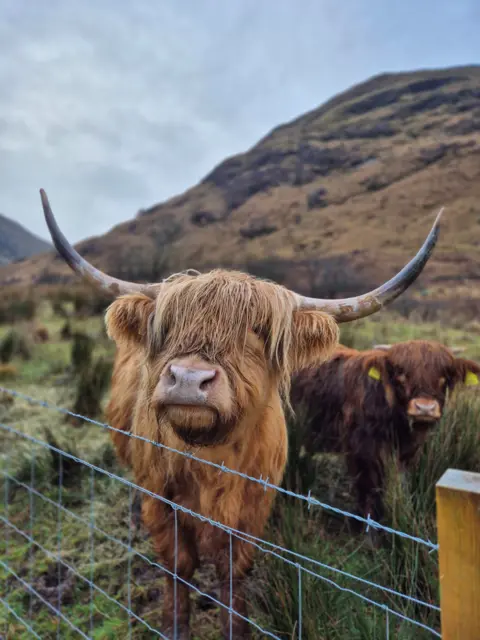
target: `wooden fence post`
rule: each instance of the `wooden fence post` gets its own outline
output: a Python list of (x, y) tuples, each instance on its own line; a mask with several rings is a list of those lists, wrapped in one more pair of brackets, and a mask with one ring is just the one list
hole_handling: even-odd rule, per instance
[(480, 474), (450, 469), (445, 472), (436, 485), (437, 518), (439, 553), (440, 595), (442, 636), (443, 640), (480, 640)]

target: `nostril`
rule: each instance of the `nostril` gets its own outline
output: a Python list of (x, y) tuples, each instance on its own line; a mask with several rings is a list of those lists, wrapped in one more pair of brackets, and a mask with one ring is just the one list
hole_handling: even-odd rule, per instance
[(199, 390), (206, 391), (216, 377), (217, 373), (216, 369), (200, 369), (185, 367), (178, 365), (172, 364), (167, 370), (165, 374), (165, 384), (172, 389), (182, 389), (186, 392), (188, 389), (192, 390)]
[(177, 383), (177, 379), (175, 371), (175, 366), (171, 365), (169, 368), (168, 373), (168, 382), (169, 382), (171, 386), (173, 386)]
[(436, 405), (435, 402), (426, 403), (424, 402), (420, 402), (416, 401), (415, 404), (416, 408), (420, 411), (425, 413), (430, 412), (434, 409)]
[(202, 379), (199, 386), (200, 390), (204, 391), (205, 390), (211, 385), (217, 375), (215, 370), (211, 370), (213, 371), (205, 371), (202, 376)]

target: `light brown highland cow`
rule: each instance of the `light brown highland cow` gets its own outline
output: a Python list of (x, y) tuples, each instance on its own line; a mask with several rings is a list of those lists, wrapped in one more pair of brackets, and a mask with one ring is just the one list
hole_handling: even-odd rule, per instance
[[(305, 298), (281, 286), (237, 272), (218, 270), (203, 274), (180, 274), (154, 285), (124, 282), (102, 273), (81, 258), (60, 232), (43, 189), (41, 195), (46, 220), (57, 250), (76, 273), (116, 298), (106, 313), (107, 330), (117, 347), (107, 419), (113, 427), (167, 445), (254, 477), (268, 478), (273, 485), (281, 482), (287, 458), (287, 435), (282, 401), (288, 401), (290, 376), (296, 371), (325, 361), (338, 343), (338, 324), (373, 314), (404, 291), (417, 278), (429, 258), (438, 237), (438, 219), (419, 253), (397, 276), (371, 293), (345, 300), (322, 300)], [(223, 524), (255, 536), (262, 536), (275, 493), (258, 484), (123, 434), (112, 434), (119, 457), (133, 468), (137, 483), (151, 492)], [(230, 534), (171, 507), (160, 500), (143, 495), (142, 516), (162, 565), (185, 581), (190, 581), (202, 557), (214, 562), (221, 588), (223, 638), (230, 637), (230, 582), (232, 578), (232, 637), (238, 639), (251, 637), (243, 582), (253, 563), (253, 546), (232, 535), (232, 577), (230, 573)], [(177, 601), (174, 607), (174, 579), (167, 576), (163, 608), (163, 633), (170, 635), (176, 626), (177, 638), (190, 639), (190, 607), (188, 586), (177, 580)]]

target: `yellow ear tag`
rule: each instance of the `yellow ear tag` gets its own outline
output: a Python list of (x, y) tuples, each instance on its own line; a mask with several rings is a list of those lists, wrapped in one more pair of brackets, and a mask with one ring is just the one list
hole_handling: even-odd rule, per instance
[(479, 384), (479, 379), (478, 375), (470, 371), (468, 371), (465, 377), (465, 381), (464, 381), (466, 386), (475, 386)]
[[(373, 367), (371, 367), (368, 371), (368, 376), (376, 380), (380, 380), (381, 376), (379, 371), (377, 368)], [(477, 378), (477, 382), (478, 384), (478, 380)]]

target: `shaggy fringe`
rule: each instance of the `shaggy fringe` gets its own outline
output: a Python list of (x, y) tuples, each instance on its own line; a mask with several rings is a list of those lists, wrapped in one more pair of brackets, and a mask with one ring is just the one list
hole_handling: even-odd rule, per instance
[[(154, 354), (164, 350), (169, 354), (181, 354), (198, 353), (214, 362), (223, 353), (235, 358), (243, 357), (248, 331), (253, 330), (265, 341), (267, 356), (279, 377), (281, 395), (286, 398), (288, 394), (291, 372), (289, 353), (292, 342), (292, 315), (297, 306), (294, 297), (287, 289), (269, 281), (257, 279), (250, 275), (234, 271), (224, 271), (219, 269), (205, 274), (193, 275), (186, 273), (175, 274), (164, 281), (168, 285), (157, 299), (155, 316), (149, 342), (149, 350)], [(175, 328), (170, 335), (169, 327)]]

